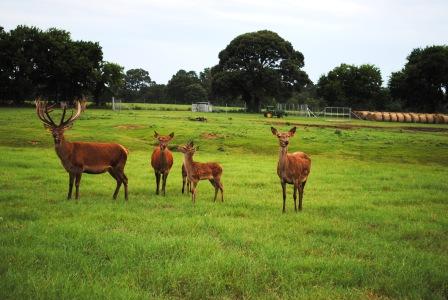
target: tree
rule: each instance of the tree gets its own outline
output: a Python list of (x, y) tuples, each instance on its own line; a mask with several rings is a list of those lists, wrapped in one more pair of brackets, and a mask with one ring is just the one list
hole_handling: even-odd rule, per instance
[(0, 31), (0, 78), (2, 79), (1, 98), (13, 100), (17, 103), (39, 95), (56, 101), (69, 100), (92, 92), (95, 87), (97, 71), (102, 60), (102, 50), (98, 43), (71, 40), (70, 33), (66, 31), (53, 28), (43, 31), (35, 27), (19, 26), (9, 32)]
[(236, 97), (241, 96), (247, 105), (248, 112), (259, 112), (261, 102), (270, 97), (280, 101), (290, 97), (293, 91), (298, 91), (310, 81), (306, 73), (301, 69), (304, 65), (304, 57), (301, 52), (294, 50), (291, 44), (272, 31), (263, 30), (240, 35), (233, 39), (227, 47), (219, 53), (219, 64), (212, 68), (212, 89), (216, 95)]
[(160, 102), (158, 103), (165, 101), (166, 97), (166, 85), (162, 84), (154, 84), (150, 86), (143, 89), (143, 97), (151, 102)]
[(342, 64), (332, 70), (326, 75), (321, 76), (317, 84), (317, 94), (325, 100), (328, 106), (348, 106), (357, 109), (372, 109), (384, 106), (384, 97), (382, 89), (382, 79), (380, 70), (376, 66), (367, 64), (359, 66)]
[(97, 75), (97, 79), (96, 86), (93, 93), (93, 97), (98, 107), (101, 103), (101, 100), (108, 99), (117, 96), (120, 92), (124, 85), (124, 80), (125, 76), (123, 67), (117, 64), (109, 62), (102, 62), (101, 66)]
[(211, 70), (210, 68), (206, 68), (199, 74), (199, 78), (201, 85), (206, 92), (207, 98), (208, 99), (210, 100), (212, 97), (212, 77)]
[(430, 46), (423, 49), (419, 48), (414, 49), (407, 58), (407, 62), (402, 70), (398, 72), (392, 73), (388, 84), (391, 95), (394, 99), (403, 103), (404, 107), (410, 110), (429, 112), (448, 111), (448, 46), (444, 45), (442, 46)]
[(194, 100), (188, 98), (187, 91), (191, 95), (197, 93), (198, 88), (196, 87), (192, 88), (191, 85), (201, 85), (201, 82), (197, 76), (196, 72), (192, 71), (187, 72), (187, 71), (181, 69), (174, 75), (172, 77), (169, 81), (166, 88), (167, 96), (172, 100), (177, 103), (189, 103)]
[(203, 87), (201, 84), (192, 84), (187, 86), (185, 90), (185, 98), (192, 102), (196, 102), (205, 101), (208, 99), (207, 96), (207, 92)]
[(126, 72), (125, 79), (125, 84), (123, 92), (123, 96), (129, 100), (129, 101), (133, 101), (142, 100), (143, 90), (148, 87), (155, 83), (151, 81), (148, 71), (143, 69), (139, 68), (137, 69), (131, 69)]

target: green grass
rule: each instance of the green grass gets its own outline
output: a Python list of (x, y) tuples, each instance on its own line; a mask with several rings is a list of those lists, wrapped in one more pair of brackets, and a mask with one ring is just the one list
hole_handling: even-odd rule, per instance
[[(448, 127), (441, 125), (409, 124), (357, 121), (344, 123), (302, 118), (266, 119), (258, 115), (232, 114), (197, 114), (181, 111), (127, 111), (88, 110), (66, 135), (68, 140), (118, 142), (130, 149), (126, 172), (129, 178), (130, 200), (125, 204), (122, 190), (117, 201), (112, 200), (115, 183), (108, 174), (82, 176), (80, 201), (66, 201), (68, 177), (54, 151), (50, 134), (44, 130), (32, 109), (2, 109), (0, 113), (0, 299), (77, 299), (204, 298), (381, 299), (385, 298), (444, 299), (448, 298), (448, 170)], [(212, 201), (214, 190), (208, 182), (199, 183), (196, 206), (192, 204), (189, 196), (181, 194), (181, 153), (174, 152), (175, 163), (168, 179), (166, 197), (155, 195), (155, 178), (148, 162), (154, 145), (153, 130), (163, 134), (175, 132), (174, 146), (193, 139), (200, 148), (195, 157), (199, 161), (218, 161), (223, 165), (224, 203)], [(281, 188), (276, 172), (278, 143), (269, 128), (273, 123), (280, 131), (298, 125), (297, 135), (291, 141), (290, 151), (306, 151), (312, 158), (312, 167), (304, 198), (304, 210), (297, 214), (293, 211), (292, 187), (288, 187), (287, 213), (281, 214)], [(189, 121), (192, 116), (207, 116), (207, 123)], [(216, 138), (206, 138), (211, 132)]]

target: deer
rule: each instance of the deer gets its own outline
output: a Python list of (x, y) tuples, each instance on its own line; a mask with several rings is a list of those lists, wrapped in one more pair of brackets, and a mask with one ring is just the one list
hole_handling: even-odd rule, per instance
[(205, 163), (197, 162), (193, 161), (193, 156), (196, 152), (196, 148), (192, 141), (184, 145), (178, 146), (178, 150), (183, 153), (184, 157), (184, 164), (187, 175), (188, 180), (190, 181), (191, 187), (190, 191), (192, 196), (192, 202), (195, 203), (197, 190), (197, 185), (200, 180), (209, 180), (212, 185), (215, 189), (214, 202), (216, 201), (218, 190), (221, 192), (221, 201), (224, 202), (223, 193), (223, 185), (221, 181), (222, 172), (223, 172), (222, 168), (219, 163), (211, 162)]
[(311, 160), (307, 154), (300, 152), (288, 153), (289, 139), (295, 135), (296, 131), (296, 127), (294, 127), (287, 132), (278, 132), (276, 128), (271, 127), (271, 131), (278, 139), (280, 147), (279, 152), (279, 158), (277, 166), (277, 173), (280, 179), (283, 193), (283, 213), (285, 213), (286, 191), (286, 184), (293, 184), (294, 188), (293, 199), (294, 197), (294, 208), (297, 213), (297, 191), (299, 194), (299, 211), (302, 211), (302, 202), (305, 185), (310, 174)]
[(182, 194), (184, 194), (185, 189), (185, 185), (187, 185), (188, 192), (189, 191), (191, 191), (191, 186), (190, 182), (187, 177), (187, 172), (185, 166), (185, 164), (183, 163), (181, 168), (182, 180), (183, 184), (182, 185)]
[(162, 191), (164, 197), (166, 193), (165, 190), (167, 178), (169, 174), (171, 168), (173, 164), (173, 156), (171, 152), (167, 147), (169, 142), (173, 139), (174, 133), (169, 134), (168, 136), (159, 135), (155, 130), (154, 134), (154, 138), (158, 141), (159, 145), (154, 149), (151, 158), (151, 164), (154, 170), (156, 179), (156, 194), (159, 195), (159, 190), (160, 180), (162, 176)]
[(67, 198), (69, 201), (72, 196), (73, 183), (76, 187), (75, 199), (79, 200), (79, 189), (82, 173), (99, 174), (107, 172), (116, 180), (117, 185), (112, 199), (116, 199), (122, 183), (124, 186), (125, 200), (128, 201), (128, 179), (124, 172), (125, 166), (129, 152), (124, 146), (116, 143), (80, 142), (70, 142), (65, 139), (64, 134), (65, 130), (70, 129), (76, 120), (80, 117), (82, 108), (80, 101), (75, 102), (76, 112), (65, 119), (67, 106), (63, 106), (63, 112), (59, 124), (55, 123), (50, 115), (55, 105), (49, 106), (48, 103), (38, 99), (35, 101), (37, 116), (43, 123), (44, 127), (51, 132), (54, 142), (55, 150), (63, 166), (69, 175), (69, 188)]

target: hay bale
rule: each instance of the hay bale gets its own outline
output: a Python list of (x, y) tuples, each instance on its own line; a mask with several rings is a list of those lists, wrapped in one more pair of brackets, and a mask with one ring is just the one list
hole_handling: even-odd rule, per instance
[(410, 114), (409, 113), (405, 113), (403, 114), (404, 118), (404, 122), (410, 123), (411, 121), (412, 123), (412, 118)]
[(426, 114), (427, 123), (434, 123), (434, 115), (432, 114)]
[(390, 113), (390, 121), (393, 122), (397, 122), (398, 116), (397, 118), (397, 113)]
[(360, 111), (360, 115), (359, 113), (360, 118), (363, 118), (361, 119), (366, 120), (370, 112), (368, 111)]
[(427, 123), (426, 115), (424, 114), (418, 114), (420, 124), (421, 123)]
[(397, 122), (405, 122), (405, 118), (403, 113), (396, 113), (397, 117)]
[(411, 118), (412, 122), (418, 123), (420, 121), (420, 117), (419, 119), (418, 114), (414, 113), (410, 113)]
[(386, 112), (382, 112), (382, 115), (383, 121), (390, 121), (390, 113)]
[(383, 117), (381, 112), (373, 112), (373, 120), (376, 121), (383, 121)]
[(441, 114), (440, 116), (441, 122), (439, 123), (444, 124), (448, 124), (448, 115), (445, 115)]

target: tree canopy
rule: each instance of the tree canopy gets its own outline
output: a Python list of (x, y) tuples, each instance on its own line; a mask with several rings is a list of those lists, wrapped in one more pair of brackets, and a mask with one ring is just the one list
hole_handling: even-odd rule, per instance
[(317, 86), (317, 94), (325, 100), (327, 105), (334, 106), (346, 106), (358, 109), (370, 109), (374, 108), (379, 109), (384, 106), (385, 97), (384, 94), (385, 92), (382, 88), (382, 79), (380, 69), (373, 65), (367, 64), (358, 66), (345, 64), (341, 64), (340, 66), (336, 67), (326, 75), (322, 75), (318, 81)]
[(171, 102), (182, 103), (190, 103), (193, 101), (202, 101), (207, 100), (207, 93), (201, 84), (201, 82), (196, 73), (197, 72), (191, 71), (187, 72), (187, 71), (181, 69), (170, 79), (166, 87), (167, 96), (169, 97)]
[(35, 27), (19, 26), (9, 32), (0, 29), (0, 77), (2, 84), (0, 91), (0, 99), (20, 102), (39, 95), (57, 100), (69, 100), (90, 92), (95, 88), (97, 75), (103, 55), (102, 50), (98, 43), (72, 40), (69, 32), (53, 28), (43, 31)]
[(280, 37), (277, 33), (266, 30), (243, 34), (233, 39), (227, 47), (219, 53), (219, 64), (212, 68), (212, 89), (216, 95), (226, 96), (230, 95), (236, 97), (241, 96), (247, 105), (247, 110), (251, 112), (259, 111), (261, 103), (268, 98), (274, 98), (280, 101), (285, 99), (291, 95), (293, 91), (298, 91), (310, 81), (306, 73), (301, 69), (304, 65), (304, 57), (302, 53), (295, 50), (289, 42)]
[(391, 95), (395, 99), (401, 101), (407, 109), (417, 111), (433, 112), (448, 111), (448, 46), (444, 45), (442, 46), (430, 46), (423, 49), (421, 48), (414, 49), (407, 58), (407, 62), (402, 70), (392, 74), (388, 83)]

